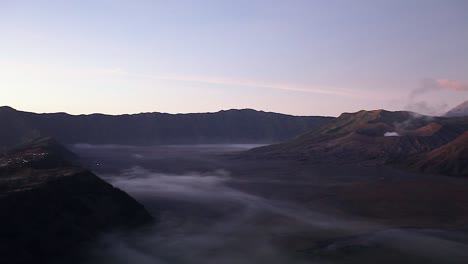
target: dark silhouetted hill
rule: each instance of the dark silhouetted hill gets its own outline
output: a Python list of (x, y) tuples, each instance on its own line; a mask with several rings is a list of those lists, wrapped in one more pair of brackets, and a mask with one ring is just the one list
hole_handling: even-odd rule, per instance
[(99, 178), (91, 172), (74, 165), (75, 155), (67, 150), (52, 139), (43, 139), (32, 143), (28, 146), (24, 145), (9, 152), (5, 155), (0, 156), (0, 213), (0, 252), (1, 256), (0, 263), (75, 263), (73, 256), (82, 246), (96, 238), (103, 232), (121, 229), (135, 228), (151, 222), (153, 218), (138, 202), (124, 192), (112, 186)]
[(71, 115), (63, 113), (41, 114), (17, 111), (8, 107), (1, 107), (0, 112), (0, 146), (13, 146), (18, 143), (25, 142), (39, 136), (50, 136), (65, 144), (82, 143), (101, 144), (191, 144), (232, 143), (272, 143), (287, 140), (313, 129), (334, 119), (330, 117), (309, 117), (293, 116), (245, 109), (241, 110), (231, 110), (212, 113), (179, 114), (149, 113), (116, 116), (99, 114), (83, 115)]

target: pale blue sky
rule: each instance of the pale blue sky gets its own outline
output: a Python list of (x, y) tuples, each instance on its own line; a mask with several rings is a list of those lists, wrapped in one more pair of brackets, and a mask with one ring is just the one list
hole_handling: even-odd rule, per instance
[[(428, 114), (438, 114), (468, 98), (468, 0), (394, 0), (252, 1), (156, 1), (120, 0), (44, 1), (0, 0), (0, 104), (24, 110), (43, 112), (66, 111), (74, 114), (100, 112), (115, 114), (159, 111), (173, 113), (202, 112), (233, 108), (251, 108), (300, 115), (333, 115), (365, 109), (385, 108), (391, 110), (411, 109)], [(435, 85), (431, 87), (421, 87), (423, 79), (430, 79)], [(418, 92), (410, 101), (409, 93), (416, 88)]]

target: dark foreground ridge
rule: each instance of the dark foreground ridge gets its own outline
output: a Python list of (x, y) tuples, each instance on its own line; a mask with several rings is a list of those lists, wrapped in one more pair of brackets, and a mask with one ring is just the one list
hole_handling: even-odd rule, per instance
[(290, 139), (334, 119), (330, 117), (298, 116), (293, 116), (268, 112), (257, 111), (249, 109), (220, 111), (215, 113), (174, 114), (156, 113), (146, 113), (127, 115), (105, 115), (101, 114), (81, 115), (71, 115), (63, 113), (40, 114), (18, 111), (10, 107), (0, 107), (0, 146), (10, 147), (14, 145), (39, 136), (50, 136), (64, 144), (86, 143), (95, 144), (145, 145), (176, 144), (266, 144), (279, 142)]
[(0, 211), (3, 215), (0, 219), (0, 263), (70, 263), (70, 259), (79, 260), (72, 257), (80, 248), (93, 240), (104, 231), (134, 228), (152, 222), (153, 218), (142, 205), (127, 194), (102, 180), (92, 173), (74, 164), (75, 155), (67, 150), (52, 139), (48, 138), (39, 140), (31, 144), (15, 149), (0, 157)]
[(466, 144), (466, 131), (468, 131), (468, 117), (431, 117), (405, 111), (393, 112), (382, 110), (362, 111), (354, 113), (345, 113), (333, 121), (317, 129), (285, 143), (268, 146), (248, 151), (244, 157), (275, 159), (281, 158), (301, 160), (305, 162), (326, 162), (374, 164), (390, 164), (425, 172), (456, 176), (468, 176), (468, 144)]

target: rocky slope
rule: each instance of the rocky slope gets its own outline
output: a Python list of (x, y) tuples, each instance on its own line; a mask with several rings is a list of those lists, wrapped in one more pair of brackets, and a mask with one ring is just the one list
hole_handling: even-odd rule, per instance
[[(326, 161), (339, 162), (356, 162), (378, 164), (406, 164), (408, 159), (417, 160), (422, 163), (436, 154), (425, 155), (449, 143), (462, 149), (456, 152), (448, 158), (454, 161), (462, 159), (468, 145), (455, 140), (468, 130), (468, 117), (451, 118), (431, 117), (403, 111), (393, 112), (381, 110), (363, 111), (355, 113), (345, 113), (333, 121), (316, 130), (312, 131), (286, 143), (269, 146), (252, 150), (246, 153), (247, 158), (290, 158), (299, 159), (309, 162), (322, 162)], [(451, 168), (445, 168), (449, 171), (443, 170), (435, 170), (443, 174), (450, 174)], [(458, 171), (457, 175), (466, 175), (465, 171)]]
[(23, 146), (0, 157), (0, 210), (2, 214), (0, 221), (0, 263), (71, 263), (80, 261), (73, 257), (86, 243), (91, 241), (104, 231), (108, 231), (138, 227), (153, 221), (153, 217), (147, 212), (143, 206), (124, 192), (115, 188), (92, 173), (73, 164), (74, 154), (70, 152), (51, 139), (44, 139), (27, 146)]
[(410, 166), (420, 171), (432, 173), (444, 174), (456, 176), (461, 175), (468, 176), (468, 131), (447, 144), (435, 149), (416, 158), (414, 164), (410, 164)]
[(219, 143), (267, 143), (278, 142), (292, 138), (309, 130), (317, 127), (333, 119), (329, 117), (303, 117), (256, 111), (247, 109), (222, 111), (215, 113), (179, 114), (149, 113), (116, 116), (97, 114), (76, 116), (63, 113), (45, 114), (38, 114), (18, 111), (8, 107), (0, 107), (0, 146), (10, 146), (38, 136), (50, 136), (65, 144), (81, 143), (100, 144), (128, 144), (138, 145), (161, 144), (196, 144)]

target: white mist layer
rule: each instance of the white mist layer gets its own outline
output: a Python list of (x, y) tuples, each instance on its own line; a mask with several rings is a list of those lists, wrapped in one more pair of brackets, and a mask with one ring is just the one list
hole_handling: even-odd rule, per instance
[(219, 170), (208, 173), (189, 173), (182, 175), (174, 175), (152, 172), (140, 167), (134, 167), (117, 175), (104, 175), (115, 186), (128, 192), (142, 202), (154, 214), (160, 213), (158, 224), (141, 232), (127, 233), (115, 233), (104, 236), (91, 253), (91, 258), (87, 263), (138, 264), (190, 264), (194, 263), (215, 264), (243, 264), (266, 263), (276, 264), (285, 263), (303, 264), (312, 262), (295, 251), (290, 251), (282, 244), (278, 244), (277, 240), (307, 234), (311, 240), (316, 239), (313, 233), (318, 234), (339, 232), (344, 234), (350, 232), (363, 234), (350, 239), (337, 240), (325, 248), (322, 252), (338, 252), (350, 247), (358, 247), (371, 250), (381, 247), (416, 256), (424, 256), (434, 259), (464, 259), (468, 257), (468, 249), (466, 245), (416, 231), (397, 229), (393, 229), (367, 222), (353, 222), (350, 217), (345, 219), (320, 213), (304, 207), (280, 201), (271, 200), (230, 187), (229, 183), (237, 181), (226, 170)]

